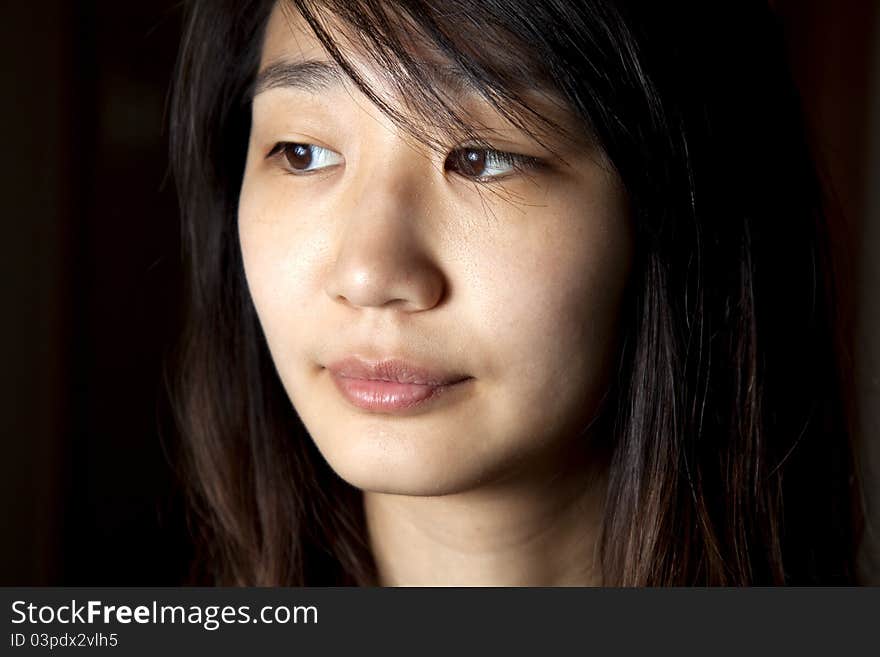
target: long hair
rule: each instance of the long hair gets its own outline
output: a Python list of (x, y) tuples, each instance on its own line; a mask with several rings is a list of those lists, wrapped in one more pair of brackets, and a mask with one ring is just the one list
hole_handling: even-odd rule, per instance
[[(303, 16), (329, 53), (369, 98), (418, 139), (421, 122), (431, 120), (452, 134), (470, 128), (455, 107), (426, 80), (407, 45), (415, 32), (504, 115), (536, 133), (545, 127), (518, 95), (517, 83), (529, 74), (551, 84), (616, 171), (626, 191), (635, 235), (635, 259), (625, 303), (607, 440), (611, 452), (600, 548), (601, 578), (606, 585), (720, 585), (853, 583), (861, 514), (847, 402), (851, 397), (849, 373), (842, 370), (835, 321), (838, 310), (823, 202), (777, 25), (765, 2), (641, 2), (620, 0), (280, 0)], [(198, 0), (191, 2), (177, 67), (170, 115), (172, 166), (181, 202), (189, 313), (172, 387), (190, 493), (204, 551), (202, 581), (250, 585), (376, 584), (376, 570), (368, 545), (360, 493), (337, 476), (318, 453), (277, 377), (247, 289), (235, 225), (250, 124), (249, 98), (272, 0)], [(391, 78), (416, 112), (403, 116), (364, 83), (331, 26), (343, 27)], [(529, 69), (509, 74), (516, 62), (529, 62)]]

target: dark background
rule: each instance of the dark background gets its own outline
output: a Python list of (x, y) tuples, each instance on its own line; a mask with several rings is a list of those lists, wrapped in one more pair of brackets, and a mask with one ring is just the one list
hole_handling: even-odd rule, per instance
[[(0, 532), (0, 584), (174, 585), (185, 581), (191, 550), (178, 482), (172, 470), (174, 446), (162, 384), (162, 368), (179, 328), (181, 276), (176, 199), (167, 172), (165, 107), (181, 23), (180, 1), (73, 0), (68, 2), (5, 2), (2, 11), (2, 158), (3, 223), (0, 274), (3, 314), (0, 323)], [(875, 46), (877, 2), (852, 0), (788, 0), (775, 3), (785, 22), (793, 63), (815, 138), (839, 210), (834, 213), (835, 249), (844, 253), (851, 297), (849, 308), (865, 335), (874, 336), (880, 328), (866, 308), (861, 260), (869, 224), (876, 227), (876, 179), (871, 166), (880, 160), (870, 147), (880, 129), (871, 104), (879, 50)], [(875, 399), (869, 386), (863, 399)], [(864, 381), (874, 381), (876, 369)]]
[(3, 320), (0, 333), (4, 370), (0, 419), (3, 466), (3, 533), (0, 581), (5, 584), (172, 584), (182, 580), (189, 552), (178, 487), (163, 453), (158, 427), (168, 424), (161, 379), (162, 359), (172, 345), (179, 318), (180, 263), (176, 199), (167, 168), (164, 110), (182, 21), (180, 2), (112, 0), (61, 2), (7, 2), (3, 9), (3, 81), (4, 173)]

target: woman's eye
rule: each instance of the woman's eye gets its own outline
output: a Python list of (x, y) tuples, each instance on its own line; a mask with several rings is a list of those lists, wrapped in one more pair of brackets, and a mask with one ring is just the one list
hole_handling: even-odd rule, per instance
[(448, 155), (444, 164), (444, 170), (452, 171), (462, 176), (480, 181), (489, 181), (502, 178), (520, 170), (539, 167), (540, 162), (537, 158), (513, 153), (489, 149), (471, 148), (461, 148), (453, 151)]
[(294, 174), (308, 173), (314, 171), (337, 165), (342, 163), (342, 156), (332, 150), (312, 144), (284, 142), (280, 142), (272, 149), (267, 157), (279, 156), (285, 169)]

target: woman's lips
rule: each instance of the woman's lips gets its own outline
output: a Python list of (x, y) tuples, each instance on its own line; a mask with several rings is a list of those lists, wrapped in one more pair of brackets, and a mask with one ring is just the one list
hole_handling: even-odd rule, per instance
[(471, 377), (449, 373), (412, 365), (400, 360), (392, 359), (374, 363), (355, 358), (349, 358), (328, 366), (331, 377), (340, 393), (354, 406), (374, 412), (394, 412), (404, 411), (424, 404), (453, 387), (468, 381)]

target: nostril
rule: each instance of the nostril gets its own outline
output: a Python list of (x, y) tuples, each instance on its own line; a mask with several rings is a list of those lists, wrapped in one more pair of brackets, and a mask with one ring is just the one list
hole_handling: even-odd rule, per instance
[(400, 258), (412, 258), (408, 253), (398, 258), (377, 259), (369, 267), (361, 261), (357, 267), (347, 267), (344, 261), (338, 262), (325, 290), (329, 297), (336, 302), (356, 307), (392, 308), (408, 312), (417, 312), (435, 307), (444, 295), (445, 279), (441, 270), (432, 263), (425, 260), (416, 264), (400, 262)]

